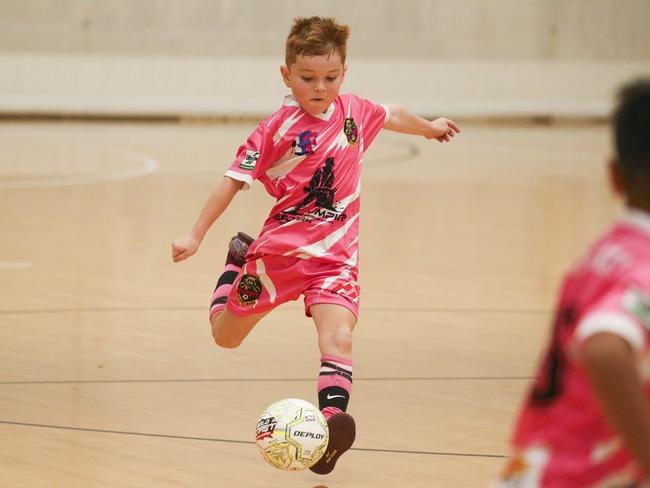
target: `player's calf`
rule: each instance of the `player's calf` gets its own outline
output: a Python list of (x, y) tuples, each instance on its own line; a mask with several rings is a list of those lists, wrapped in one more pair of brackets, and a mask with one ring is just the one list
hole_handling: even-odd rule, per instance
[(214, 317), (225, 309), (226, 303), (233, 284), (240, 272), (242, 267), (245, 263), (245, 257), (249, 247), (254, 239), (243, 232), (240, 232), (232, 238), (229, 244), (224, 270), (220, 276), (212, 296), (210, 308), (210, 319), (212, 323)]

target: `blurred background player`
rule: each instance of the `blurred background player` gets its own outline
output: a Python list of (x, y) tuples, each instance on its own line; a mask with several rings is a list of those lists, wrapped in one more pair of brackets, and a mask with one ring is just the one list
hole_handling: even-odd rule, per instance
[(621, 91), (619, 103), (613, 117), (616, 155), (609, 167), (612, 186), (624, 195), (627, 209), (615, 226), (592, 247), (566, 278), (559, 298), (551, 341), (536, 381), (526, 400), (513, 436), (514, 455), (494, 488), (534, 487), (555, 488), (579, 488), (583, 487), (626, 488), (647, 486), (650, 472), (650, 78), (629, 84)]
[(193, 255), (210, 227), (227, 207), (236, 193), (258, 180), (277, 201), (256, 240), (241, 232), (231, 240), (225, 270), (219, 279), (211, 302), (210, 319), (215, 342), (221, 347), (236, 348), (263, 316), (282, 303), (304, 296), (306, 315), (313, 317), (317, 329), (321, 363), (318, 385), (319, 407), (328, 420), (330, 440), (326, 454), (311, 470), (322, 475), (330, 472), (341, 454), (351, 447), (355, 437), (355, 422), (346, 411), (352, 387), (352, 332), (357, 322), (359, 294), (357, 272), (361, 169), (364, 153), (382, 128), (446, 142), (459, 132), (458, 125), (445, 118), (428, 121), (396, 105), (382, 106), (350, 94), (339, 95), (347, 67), (345, 63), (349, 29), (330, 18), (312, 17), (296, 19), (286, 42), (286, 66), (281, 67), (282, 79), (293, 95), (285, 98), (281, 108), (263, 121), (240, 148), (229, 170), (208, 199), (191, 233), (172, 244), (172, 256), (175, 263)]

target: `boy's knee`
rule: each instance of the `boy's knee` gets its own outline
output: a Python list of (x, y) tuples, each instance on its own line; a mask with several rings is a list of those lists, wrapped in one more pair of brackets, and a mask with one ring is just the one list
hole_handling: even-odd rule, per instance
[(213, 327), (212, 329), (212, 333), (215, 344), (220, 347), (228, 349), (235, 349), (243, 342), (239, 339), (223, 333), (221, 329)]
[(345, 327), (341, 327), (334, 332), (330, 337), (329, 346), (336, 354), (341, 355), (347, 355), (351, 353), (352, 349), (352, 331)]
[(215, 344), (220, 347), (230, 349), (234, 349), (238, 347), (241, 343), (242, 339), (236, 337), (231, 334), (225, 333), (225, 327), (217, 322), (217, 318), (215, 315), (211, 320), (211, 324), (212, 334)]

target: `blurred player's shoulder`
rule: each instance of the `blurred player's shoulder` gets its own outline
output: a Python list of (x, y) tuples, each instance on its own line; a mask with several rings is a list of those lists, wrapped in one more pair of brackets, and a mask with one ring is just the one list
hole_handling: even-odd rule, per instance
[(616, 225), (596, 242), (591, 247), (573, 270), (574, 273), (589, 272), (602, 276), (611, 276), (617, 274), (625, 274), (632, 273), (636, 274), (640, 271), (644, 273), (650, 273), (650, 215), (635, 211), (628, 211), (624, 216), (620, 218)]

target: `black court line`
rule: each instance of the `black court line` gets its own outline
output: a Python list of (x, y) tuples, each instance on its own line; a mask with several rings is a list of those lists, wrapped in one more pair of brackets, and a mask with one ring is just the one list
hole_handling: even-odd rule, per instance
[[(132, 379), (110, 380), (37, 380), (15, 381), (0, 381), (0, 386), (5, 385), (31, 385), (54, 384), (112, 384), (145, 383), (229, 383), (278, 382), (310, 382), (314, 381), (314, 377), (308, 378), (225, 378), (183, 379)], [(502, 381), (523, 380), (528, 381), (535, 378), (531, 376), (496, 376), (474, 377), (433, 376), (431, 377), (377, 377), (373, 378), (355, 377), (354, 382), (377, 382), (400, 381)]]
[[(226, 439), (178, 435), (114, 430), (89, 428), (23, 422), (0, 420), (0, 424), (27, 427), (74, 431), (109, 434), (171, 439), (236, 444), (254, 445), (255, 441), (247, 441), (231, 439)], [(394, 449), (351, 448), (352, 451), (402, 454), (440, 456), (469, 457), (492, 458), (505, 458), (508, 456), (491, 454), (463, 453), (436, 451), (402, 450)]]
[[(206, 311), (208, 307), (178, 306), (134, 307), (121, 307), (90, 307), (68, 308), (30, 309), (10, 309), (0, 310), (0, 315), (56, 314), (57, 313), (74, 313), (97, 312), (101, 313), (116, 312), (141, 312), (186, 311)], [(420, 313), (424, 312), (437, 313), (468, 313), (472, 314), (489, 313), (532, 315), (550, 315), (552, 312), (548, 310), (532, 310), (488, 308), (481, 308), (477, 309), (463, 308), (419, 307), (400, 307), (388, 306), (386, 307), (366, 307), (362, 308), (362, 312), (391, 312), (393, 311), (402, 313), (415, 312)], [(274, 310), (274, 313), (303, 310), (296, 307), (296, 309), (290, 308), (281, 308)]]

